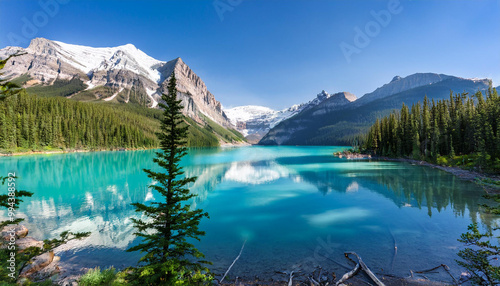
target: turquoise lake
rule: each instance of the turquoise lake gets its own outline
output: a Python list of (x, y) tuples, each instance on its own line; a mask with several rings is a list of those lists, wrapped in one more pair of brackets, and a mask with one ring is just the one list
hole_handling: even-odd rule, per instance
[[(191, 149), (182, 163), (188, 176), (199, 176), (190, 189), (198, 195), (192, 205), (210, 213), (210, 219), (204, 219), (199, 227), (207, 233), (196, 245), (213, 264), (212, 269), (217, 273), (224, 273), (246, 242), (242, 255), (231, 271), (231, 276), (254, 277), (272, 277), (278, 271), (297, 269), (312, 270), (315, 264), (341, 275), (348, 270), (334, 262), (349, 265), (343, 255), (345, 251), (356, 251), (374, 272), (408, 276), (410, 270), (428, 269), (443, 263), (449, 265), (453, 274), (458, 276), (461, 270), (455, 261), (457, 252), (463, 246), (457, 240), (471, 222), (478, 222), (482, 230), (497, 226), (497, 216), (482, 213), (477, 205), (484, 202), (482, 188), (445, 172), (431, 168), (396, 162), (339, 159), (331, 155), (344, 147), (254, 147)], [(63, 262), (73, 267), (107, 267), (113, 265), (120, 268), (136, 264), (141, 254), (124, 252), (127, 248), (137, 243), (130, 218), (140, 216), (130, 204), (134, 202), (150, 202), (161, 198), (147, 187), (154, 183), (143, 173), (142, 168), (156, 168), (152, 161), (155, 150), (141, 151), (81, 153), (0, 158), (0, 174), (16, 171), (18, 188), (34, 192), (33, 197), (25, 200), (19, 211), (19, 217), (24, 217), (31, 236), (40, 239), (52, 238), (64, 231), (91, 231), (92, 235), (86, 240), (71, 243), (60, 248), (58, 254)], [(431, 278), (450, 281), (446, 273), (435, 273)], [(397, 245), (397, 255), (393, 256), (395, 240)], [(0, 212), (0, 217), (5, 217), (6, 212)]]

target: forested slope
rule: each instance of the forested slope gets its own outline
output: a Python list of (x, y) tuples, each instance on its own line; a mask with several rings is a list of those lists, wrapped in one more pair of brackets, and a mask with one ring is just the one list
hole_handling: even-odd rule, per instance
[[(154, 148), (158, 146), (158, 140), (155, 134), (159, 129), (159, 119), (161, 115), (161, 110), (145, 108), (138, 105), (121, 105), (102, 103), (92, 103), (80, 102), (60, 97), (41, 97), (26, 94), (24, 91), (7, 99), (0, 106), (0, 152), (20, 152), (34, 150), (68, 149), (72, 150), (83, 149), (88, 150), (134, 148)], [(224, 129), (227, 133), (220, 134), (215, 131), (217, 124), (207, 123), (204, 128), (186, 116), (185, 121), (189, 126), (188, 146), (218, 146), (220, 141), (241, 140), (239, 136)]]
[(468, 167), (477, 167), (495, 172), (500, 172), (500, 98), (496, 90), (490, 88), (485, 97), (480, 91), (471, 96), (466, 93), (451, 95), (449, 99), (431, 101), (426, 97), (423, 102), (414, 104), (410, 107), (404, 104), (399, 112), (394, 112), (389, 115), (377, 120), (371, 127), (366, 136), (364, 148), (368, 151), (381, 155), (400, 157), (408, 156), (417, 159), (422, 159), (445, 165), (462, 165)]

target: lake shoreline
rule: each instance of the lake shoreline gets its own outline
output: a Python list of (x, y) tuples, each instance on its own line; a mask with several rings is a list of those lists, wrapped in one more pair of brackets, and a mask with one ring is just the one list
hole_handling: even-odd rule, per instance
[(24, 156), (35, 155), (45, 155), (60, 154), (83, 153), (97, 152), (110, 151), (114, 152), (135, 151), (157, 149), (158, 147), (152, 148), (133, 148), (101, 149), (97, 149), (93, 150), (85, 149), (80, 149), (58, 150), (49, 150), (47, 151), (39, 150), (23, 152), (0, 153), (0, 157)]
[[(347, 273), (349, 269), (339, 272), (330, 272), (318, 265), (312, 273), (299, 269), (293, 272), (292, 281), (290, 285), (290, 272), (274, 270), (275, 275), (262, 277), (259, 273), (253, 273), (253, 278), (247, 277), (232, 276), (232, 278), (219, 283), (220, 286), (253, 286), (257, 285), (268, 286), (277, 286), (302, 285), (310, 283), (309, 276), (319, 280), (318, 274), (317, 270), (322, 269), (323, 279), (327, 278), (331, 282), (339, 281), (341, 277)], [(414, 286), (429, 285), (438, 286), (451, 285), (452, 281), (447, 282), (434, 278), (430, 278), (421, 274), (416, 273), (412, 276), (403, 277), (394, 275), (389, 273), (377, 273), (374, 275), (387, 286), (396, 286), (401, 285)], [(70, 266), (66, 263), (62, 262), (58, 262), (58, 272), (48, 278), (58, 285), (75, 285), (85, 273), (96, 268), (91, 268)], [(360, 274), (364, 270), (360, 270), (359, 273), (355, 274), (344, 282), (348, 285), (370, 285), (373, 281), (367, 276)], [(210, 272), (220, 279), (223, 273), (216, 273)], [(458, 277), (459, 281), (462, 281), (463, 277)], [(117, 270), (122, 271), (127, 268)], [(215, 278), (214, 282), (219, 280)]]
[(382, 156), (373, 156), (369, 154), (355, 153), (345, 151), (341, 152), (334, 153), (334, 156), (341, 158), (347, 158), (348, 160), (363, 159), (383, 161), (403, 162), (408, 163), (415, 165), (425, 166), (441, 170), (447, 172), (464, 180), (473, 182), (478, 184), (482, 186), (485, 191), (489, 194), (500, 194), (500, 187), (491, 186), (477, 181), (487, 179), (492, 180), (496, 182), (500, 182), (500, 176), (485, 173), (476, 171), (467, 170), (457, 167), (444, 166), (432, 163), (425, 161), (406, 158), (394, 158)]
[[(45, 150), (47, 151), (39, 150), (34, 150), (23, 152), (14, 152), (8, 153), (0, 152), (0, 157), (24, 156), (39, 155), (65, 154), (78, 153), (103, 152), (108, 151), (115, 152), (138, 151), (157, 149), (161, 147), (151, 147), (149, 148), (144, 147), (140, 148), (121, 148), (87, 149), (78, 149), (56, 150)], [(253, 146), (252, 144), (246, 142), (230, 143), (224, 142), (226, 143), (220, 143), (219, 149), (220, 148), (242, 147)], [(190, 148), (204, 148), (202, 147), (187, 147)]]

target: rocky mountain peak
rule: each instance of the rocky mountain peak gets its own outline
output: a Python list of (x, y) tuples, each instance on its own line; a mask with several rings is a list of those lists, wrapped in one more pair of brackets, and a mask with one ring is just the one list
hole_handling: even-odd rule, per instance
[(322, 115), (342, 107), (356, 100), (358, 98), (354, 94), (347, 92), (340, 92), (332, 95), (328, 98), (323, 101), (318, 105), (311, 108), (313, 117), (314, 116)]
[(349, 101), (352, 102), (356, 100), (357, 100), (356, 94), (355, 96), (354, 94), (347, 92), (342, 92), (335, 94), (335, 96), (339, 96), (343, 98), (344, 98)]
[(321, 100), (322, 100), (326, 99), (330, 97), (330, 94), (324, 90), (322, 90), (318, 95), (317, 93), (317, 98)]
[(391, 81), (391, 83), (402, 79), (400, 76), (395, 76)]
[(31, 40), (30, 44), (26, 50), (30, 53), (37, 55), (55, 55), (57, 51), (58, 48), (60, 48), (57, 44), (47, 39), (43, 38), (36, 38), (32, 40)]
[(180, 65), (184, 64), (184, 63), (181, 57), (176, 57), (178, 58), (174, 59), (176, 65)]

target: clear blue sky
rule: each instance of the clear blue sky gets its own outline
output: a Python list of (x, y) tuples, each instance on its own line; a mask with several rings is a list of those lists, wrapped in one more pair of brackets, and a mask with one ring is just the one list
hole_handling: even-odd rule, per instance
[[(405, 76), (418, 72), (437, 72), (469, 78), (492, 78), (495, 85), (500, 85), (500, 1), (401, 0), (400, 7), (392, 8), (391, 19), (383, 25), (371, 23), (375, 19), (371, 12), (386, 10), (393, 0), (346, 1), (296, 0), (223, 0), (135, 1), (127, 0), (111, 1), (93, 0), (89, 1), (61, 0), (55, 12), (53, 6), (48, 5), (49, 16), (40, 3), (53, 3), (57, 0), (28, 1), (18, 0), (0, 0), (0, 47), (12, 45), (12, 34), (25, 38), (20, 45), (27, 48), (30, 38), (43, 37), (68, 43), (100, 47), (131, 43), (155, 58), (167, 61), (180, 56), (205, 82), (210, 90), (225, 107), (253, 104), (279, 109), (310, 100), (323, 89), (329, 92), (350, 91), (359, 97), (390, 81), (396, 75)], [(354, 43), (357, 27), (366, 32), (367, 24), (371, 34), (369, 43)], [(357, 49), (347, 60), (341, 48), (341, 42)], [(36, 31), (23, 30), (26, 21), (37, 24)]]

